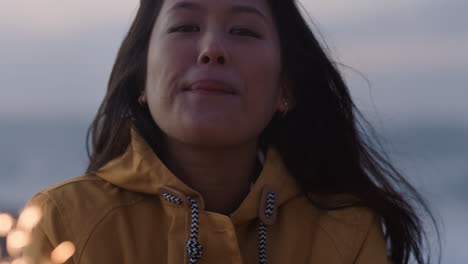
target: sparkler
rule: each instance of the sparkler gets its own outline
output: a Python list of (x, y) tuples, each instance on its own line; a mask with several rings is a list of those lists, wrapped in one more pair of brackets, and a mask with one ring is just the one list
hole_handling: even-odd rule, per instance
[[(42, 217), (42, 212), (40, 208), (36, 206), (29, 206), (23, 210), (17, 220), (9, 214), (0, 212), (0, 239), (6, 238), (7, 251), (7, 255), (3, 256), (0, 247), (0, 264), (35, 264), (32, 259), (25, 256), (21, 256), (23, 250), (31, 241), (31, 232), (36, 225), (38, 224)], [(47, 259), (45, 259), (39, 264), (61, 264), (68, 260), (75, 252), (75, 247), (72, 242), (64, 241), (55, 248)]]

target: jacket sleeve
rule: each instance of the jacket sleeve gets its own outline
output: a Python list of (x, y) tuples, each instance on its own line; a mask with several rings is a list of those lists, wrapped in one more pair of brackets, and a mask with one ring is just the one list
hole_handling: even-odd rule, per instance
[[(28, 203), (28, 206), (38, 206), (42, 211), (42, 216), (41, 220), (38, 224), (31, 232), (30, 242), (23, 250), (23, 255), (31, 260), (35, 264), (50, 262), (50, 253), (62, 242), (67, 241), (70, 236), (68, 235), (66, 230), (63, 225), (64, 224), (61, 213), (55, 202), (46, 194), (40, 193), (32, 198)], [(71, 257), (65, 264), (73, 264)]]
[(381, 226), (379, 219), (375, 218), (370, 227), (365, 238), (354, 263), (357, 264), (393, 264), (387, 256), (387, 247), (383, 232)]

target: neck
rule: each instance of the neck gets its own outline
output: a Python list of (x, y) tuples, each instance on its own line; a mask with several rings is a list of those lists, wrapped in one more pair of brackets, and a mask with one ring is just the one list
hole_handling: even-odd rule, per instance
[(252, 142), (234, 146), (214, 148), (208, 148), (184, 144), (179, 142), (169, 141), (166, 146), (161, 158), (168, 168), (180, 179), (189, 186), (199, 192), (204, 198), (206, 210), (223, 214), (228, 214), (237, 209), (250, 190), (250, 185), (255, 176), (256, 170), (256, 164), (257, 142)]

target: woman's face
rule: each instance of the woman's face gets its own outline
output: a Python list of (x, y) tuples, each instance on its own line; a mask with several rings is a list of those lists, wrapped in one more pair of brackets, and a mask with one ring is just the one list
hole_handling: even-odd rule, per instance
[(154, 27), (150, 41), (145, 92), (151, 114), (154, 120), (164, 133), (171, 139), (194, 145), (216, 146), (240, 144), (255, 141), (271, 119), (277, 109), (281, 105), (280, 70), (280, 47), (278, 35), (269, 6), (265, 0), (165, 0)]

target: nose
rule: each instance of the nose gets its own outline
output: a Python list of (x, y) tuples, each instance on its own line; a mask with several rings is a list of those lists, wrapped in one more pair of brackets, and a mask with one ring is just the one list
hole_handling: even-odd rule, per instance
[(208, 65), (212, 64), (213, 65), (224, 65), (228, 62), (227, 58), (227, 54), (224, 46), (220, 37), (213, 33), (207, 33), (205, 37), (201, 42), (201, 51), (198, 58), (198, 63)]

